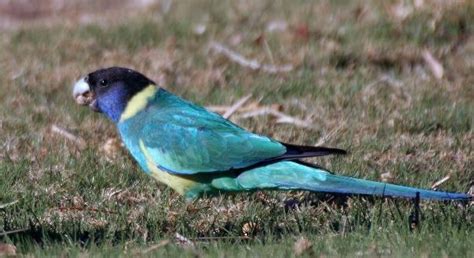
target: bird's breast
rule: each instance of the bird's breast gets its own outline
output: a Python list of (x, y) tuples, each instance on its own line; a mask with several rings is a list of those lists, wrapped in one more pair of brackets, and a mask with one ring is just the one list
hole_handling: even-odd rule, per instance
[(144, 144), (142, 140), (139, 140), (139, 147), (145, 158), (146, 166), (151, 176), (160, 182), (165, 184), (172, 188), (179, 193), (183, 195), (189, 190), (197, 185), (198, 183), (188, 178), (184, 178), (183, 176), (171, 174), (161, 169), (160, 168), (159, 164), (155, 164), (154, 160), (150, 153)]

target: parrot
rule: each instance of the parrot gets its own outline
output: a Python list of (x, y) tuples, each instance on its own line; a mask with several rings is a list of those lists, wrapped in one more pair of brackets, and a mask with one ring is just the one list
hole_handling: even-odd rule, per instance
[(187, 200), (194, 200), (203, 196), (231, 192), (270, 190), (300, 190), (332, 194), (377, 196), (399, 198), (419, 198), (427, 200), (471, 200), (472, 196), (466, 193), (457, 193), (429, 190), (338, 175), (318, 165), (307, 162), (301, 159), (329, 155), (346, 155), (345, 150), (320, 146), (300, 146), (282, 142), (269, 137), (250, 132), (219, 115), (169, 92), (144, 75), (131, 69), (122, 67), (110, 67), (97, 70), (88, 74), (75, 82), (73, 88), (73, 96), (77, 104), (89, 107), (95, 111), (103, 114), (114, 123), (125, 147), (146, 174), (173, 189)]

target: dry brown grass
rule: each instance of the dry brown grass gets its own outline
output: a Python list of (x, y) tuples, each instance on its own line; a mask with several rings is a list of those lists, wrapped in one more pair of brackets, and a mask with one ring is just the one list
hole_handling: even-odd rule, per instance
[[(307, 128), (280, 123), (270, 115), (244, 119), (235, 114), (232, 119), (250, 130), (288, 142), (311, 144), (322, 143), (349, 149), (350, 156), (316, 161), (339, 173), (374, 179), (388, 173), (392, 181), (426, 188), (449, 174), (450, 178), (439, 188), (455, 191), (467, 191), (473, 182), (474, 59), (473, 6), (469, 1), (391, 1), (382, 4), (377, 1), (357, 1), (345, 4), (328, 1), (291, 3), (283, 1), (249, 1), (227, 2), (201, 0), (197, 1), (163, 1), (141, 6), (130, 5), (130, 1), (44, 1), (28, 6), (29, 1), (0, 1), (1, 31), (0, 50), (0, 204), (19, 202), (0, 209), (0, 230), (28, 229), (27, 234), (14, 234), (2, 240), (17, 244), (20, 252), (44, 254), (48, 249), (38, 249), (35, 241), (68, 244), (72, 248), (82, 241), (98, 241), (107, 252), (112, 243), (140, 247), (161, 238), (173, 238), (175, 231), (196, 241), (208, 237), (258, 237), (251, 247), (259, 253), (280, 256), (291, 254), (295, 234), (308, 234), (313, 249), (329, 255), (343, 255), (362, 250), (368, 255), (378, 255), (388, 249), (403, 256), (445, 252), (452, 256), (472, 254), (468, 236), (472, 233), (472, 207), (424, 203), (426, 225), (418, 237), (404, 231), (405, 218), (399, 216), (393, 203), (388, 201), (337, 198), (300, 192), (239, 194), (234, 196), (208, 198), (187, 206), (175, 193), (144, 176), (118, 143), (114, 126), (101, 116), (75, 106), (71, 97), (71, 84), (82, 75), (100, 67), (119, 65), (139, 70), (173, 92), (204, 105), (231, 105), (250, 93), (253, 97), (246, 103), (251, 107), (268, 106), (293, 117), (312, 122)], [(293, 70), (274, 73), (241, 65), (208, 47), (216, 40), (246, 58), (274, 66), (291, 65)], [(231, 249), (224, 240), (204, 252), (211, 255), (245, 254), (245, 243)], [(442, 66), (443, 76), (434, 77), (432, 65), (422, 56), (426, 50)], [(52, 129), (54, 125), (85, 141), (85, 147)], [(154, 251), (172, 255), (176, 247), (165, 245)], [(60, 254), (62, 248), (51, 243), (53, 252)], [(408, 203), (400, 202), (404, 214), (410, 208)]]

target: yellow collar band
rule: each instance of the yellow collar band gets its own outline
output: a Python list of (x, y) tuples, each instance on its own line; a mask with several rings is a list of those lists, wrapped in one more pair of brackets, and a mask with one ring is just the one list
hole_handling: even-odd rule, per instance
[(155, 85), (150, 85), (145, 88), (139, 92), (134, 95), (128, 102), (123, 112), (120, 117), (120, 122), (121, 122), (128, 119), (132, 117), (140, 111), (144, 109), (148, 103), (150, 97), (154, 96), (158, 89)]

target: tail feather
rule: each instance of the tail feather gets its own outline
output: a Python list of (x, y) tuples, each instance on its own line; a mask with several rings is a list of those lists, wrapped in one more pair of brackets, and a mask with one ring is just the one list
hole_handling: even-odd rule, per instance
[(286, 153), (282, 155), (282, 158), (294, 159), (295, 158), (313, 157), (331, 155), (344, 155), (348, 153), (345, 150), (336, 148), (332, 148), (321, 146), (308, 146), (294, 145), (286, 143), (281, 143), (286, 147), (287, 151)]
[(472, 196), (462, 193), (455, 193), (436, 191), (397, 185), (343, 176), (332, 174), (324, 170), (319, 169), (302, 165), (295, 162), (284, 161), (253, 169), (242, 173), (235, 179), (242, 189), (251, 190), (266, 188), (281, 189), (298, 189), (319, 192), (364, 195), (372, 195), (390, 197), (415, 198), (418, 192), (421, 199), (434, 200), (471, 200)]
[[(300, 159), (304, 158), (325, 156), (330, 155), (344, 155), (348, 153), (345, 150), (336, 148), (332, 148), (320, 146), (307, 146), (293, 145), (285, 143), (281, 143), (286, 147), (286, 152), (282, 155), (266, 159), (250, 166), (240, 169), (243, 170), (250, 170), (271, 164), (283, 161), (293, 161), (301, 164), (306, 162), (301, 161)], [(314, 167), (320, 167), (317, 165), (309, 165), (306, 163), (307, 166)]]

